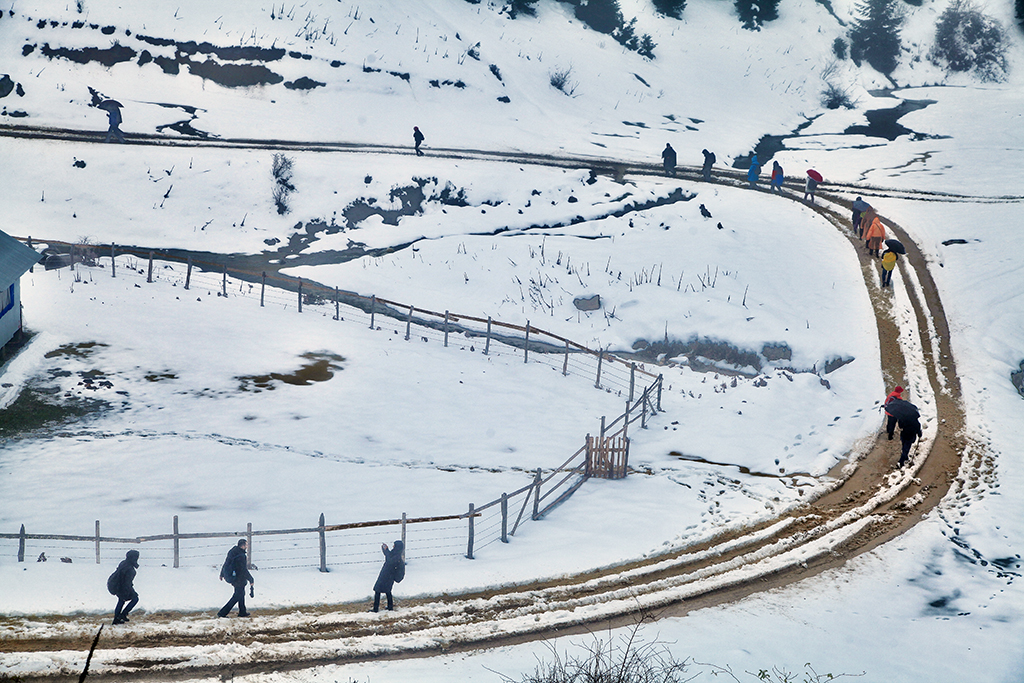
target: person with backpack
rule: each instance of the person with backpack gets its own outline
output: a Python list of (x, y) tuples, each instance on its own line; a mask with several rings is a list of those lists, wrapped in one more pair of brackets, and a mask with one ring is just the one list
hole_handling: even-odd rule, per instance
[(218, 613), (218, 617), (226, 618), (233, 607), (238, 604), (238, 617), (248, 617), (249, 613), (246, 608), (245, 601), (245, 587), (247, 582), (254, 587), (254, 580), (247, 566), (247, 543), (246, 539), (240, 539), (236, 545), (229, 550), (220, 574), (220, 579), (229, 583), (234, 587), (234, 592), (232, 597), (221, 609)]
[(704, 148), (702, 151), (704, 158), (702, 169), (703, 177), (705, 182), (711, 182), (711, 169), (716, 160), (715, 154)]
[(748, 170), (747, 178), (751, 189), (756, 189), (756, 185), (758, 181), (760, 172), (760, 166), (756, 152), (754, 153), (751, 159), (750, 166)]
[(414, 140), (415, 152), (417, 156), (423, 156), (424, 152), (420, 149), (421, 145), (425, 139), (423, 134), (418, 127), (414, 127), (414, 131), (413, 136)]
[(129, 621), (129, 613), (138, 604), (139, 596), (135, 590), (133, 584), (140, 554), (138, 550), (129, 550), (126, 554), (126, 558), (120, 563), (115, 571), (108, 577), (107, 586), (109, 592), (119, 598), (114, 612), (113, 625), (124, 624)]
[(386, 544), (382, 544), (382, 551), (385, 557), (385, 561), (374, 586), (375, 597), (372, 612), (379, 612), (381, 593), (385, 594), (387, 599), (387, 610), (392, 611), (394, 607), (392, 593), (393, 583), (403, 581), (405, 573), (404, 546), (402, 540), (396, 540), (391, 551)]

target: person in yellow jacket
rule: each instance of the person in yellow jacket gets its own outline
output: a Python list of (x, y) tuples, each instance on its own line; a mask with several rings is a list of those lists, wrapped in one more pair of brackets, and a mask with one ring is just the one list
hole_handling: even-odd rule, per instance
[(874, 209), (869, 209), (862, 219), (862, 225), (866, 225), (863, 235), (868, 253), (872, 256), (878, 257), (880, 248), (886, 234), (885, 229), (877, 213)]
[(895, 269), (898, 258), (898, 254), (894, 251), (887, 249), (882, 255), (882, 287), (887, 287), (891, 286), (893, 270)]

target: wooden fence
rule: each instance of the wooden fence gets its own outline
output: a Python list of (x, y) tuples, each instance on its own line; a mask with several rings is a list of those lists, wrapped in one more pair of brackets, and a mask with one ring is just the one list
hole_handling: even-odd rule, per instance
[[(24, 561), (28, 540), (50, 540), (93, 543), (97, 564), (101, 558), (101, 544), (134, 544), (171, 541), (173, 567), (180, 567), (180, 549), (182, 541), (244, 537), (249, 541), (250, 563), (254, 553), (253, 538), (299, 534), (317, 534), (319, 542), (319, 570), (327, 571), (327, 533), (400, 524), (404, 542), (408, 524), (425, 524), (456, 520), (467, 522), (466, 557), (472, 559), (481, 546), (498, 541), (508, 543), (531, 508), (529, 519), (538, 521), (573, 494), (589, 477), (622, 478), (628, 472), (629, 426), (639, 420), (645, 429), (648, 418), (661, 410), (662, 376), (648, 372), (641, 363), (624, 360), (602, 349), (596, 351), (527, 323), (523, 326), (487, 318), (418, 309), (414, 306), (330, 288), (297, 278), (230, 267), (231, 290), (228, 263), (194, 259), (189, 255), (109, 245), (111, 278), (118, 275), (116, 256), (129, 255), (146, 260), (145, 270), (136, 264), (121, 267), (122, 274), (145, 275), (147, 283), (168, 278), (188, 289), (196, 285), (223, 296), (253, 297), (256, 283), (261, 308), (270, 300), (288, 307), (289, 299), (278, 292), (292, 290), (296, 296), (291, 300), (300, 314), (305, 306), (333, 307), (333, 321), (361, 320), (375, 331), (387, 329), (411, 341), (413, 325), (417, 326), (416, 336), (425, 341), (435, 339), (448, 348), (452, 336), (460, 334), (475, 352), (475, 342), (483, 341), (482, 354), (522, 353), (523, 362), (543, 362), (567, 375), (593, 376), (595, 387), (625, 397), (625, 411), (608, 424), (603, 416), (598, 436), (587, 435), (583, 445), (561, 465), (545, 475), (539, 467), (531, 483), (476, 508), (471, 502), (467, 512), (458, 515), (390, 520), (325, 526), (323, 513), (317, 526), (297, 529), (253, 530), (250, 523), (244, 532), (180, 533), (175, 515), (172, 533), (126, 538), (105, 537), (100, 534), (100, 521), (95, 521), (95, 535), (27, 534), (23, 524), (18, 534), (0, 534), (0, 539), (18, 539), (18, 561)], [(100, 247), (47, 240), (52, 256), (46, 267), (74, 267), (97, 259)], [(186, 265), (183, 281), (180, 274), (153, 270), (157, 254), (162, 260)], [(488, 538), (480, 539), (480, 523), (487, 521)]]

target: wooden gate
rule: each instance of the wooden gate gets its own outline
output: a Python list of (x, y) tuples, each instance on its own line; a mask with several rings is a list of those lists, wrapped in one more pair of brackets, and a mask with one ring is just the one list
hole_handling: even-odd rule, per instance
[(621, 432), (614, 435), (605, 437), (587, 435), (587, 475), (599, 478), (614, 479), (625, 478), (628, 462), (629, 438)]

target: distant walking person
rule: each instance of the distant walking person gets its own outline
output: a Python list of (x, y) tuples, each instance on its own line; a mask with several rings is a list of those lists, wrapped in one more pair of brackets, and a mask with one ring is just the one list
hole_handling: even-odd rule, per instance
[(675, 151), (668, 142), (662, 152), (663, 164), (666, 175), (671, 177), (675, 177), (675, 169), (677, 161), (677, 156)]
[(751, 189), (755, 189), (759, 177), (760, 167), (756, 153), (752, 155), (750, 166), (748, 170), (747, 178)]
[(404, 545), (401, 540), (396, 540), (391, 551), (385, 543), (381, 547), (385, 557), (385, 561), (374, 586), (374, 599), (373, 612), (379, 611), (381, 593), (385, 594), (387, 599), (387, 610), (394, 610), (392, 592), (393, 584), (404, 580), (405, 570), (405, 564), (403, 555)]
[(421, 149), (421, 145), (425, 139), (423, 134), (418, 127), (414, 127), (414, 131), (413, 136), (415, 147), (415, 151), (418, 156), (423, 156), (424, 154)]
[(852, 211), (851, 230), (861, 239), (863, 231), (861, 226), (862, 220), (862, 215), (872, 207), (859, 196), (851, 205)]
[(702, 170), (703, 176), (705, 182), (711, 182), (711, 168), (716, 161), (716, 157), (714, 153), (703, 148), (702, 152), (704, 159)]
[(778, 161), (773, 161), (773, 168), (771, 177), (770, 190), (773, 192), (777, 192), (781, 193), (784, 176), (783, 168), (781, 166)]
[(803, 199), (805, 202), (809, 199), (811, 204), (814, 204), (814, 196), (817, 188), (820, 181), (820, 177), (815, 177), (810, 170), (808, 172), (805, 184), (805, 189)]
[(221, 609), (218, 613), (218, 617), (226, 617), (237, 603), (239, 617), (245, 617), (249, 616), (245, 603), (245, 588), (247, 582), (254, 586), (254, 580), (247, 567), (247, 543), (246, 539), (240, 539), (236, 546), (232, 547), (228, 552), (220, 574), (220, 579), (229, 583), (234, 587), (234, 592), (232, 597)]
[(122, 561), (114, 572), (109, 577), (107, 583), (108, 591), (119, 598), (114, 613), (113, 624), (118, 625), (129, 621), (129, 614), (139, 601), (139, 597), (133, 585), (140, 553), (136, 550), (129, 550), (126, 554), (126, 559)]
[(122, 122), (122, 118), (120, 110), (121, 104), (115, 100), (106, 100), (97, 105), (108, 113), (108, 122), (109, 126), (105, 141), (106, 143), (110, 143), (112, 139), (116, 139), (120, 143), (125, 143), (125, 139), (123, 134), (119, 127)]

